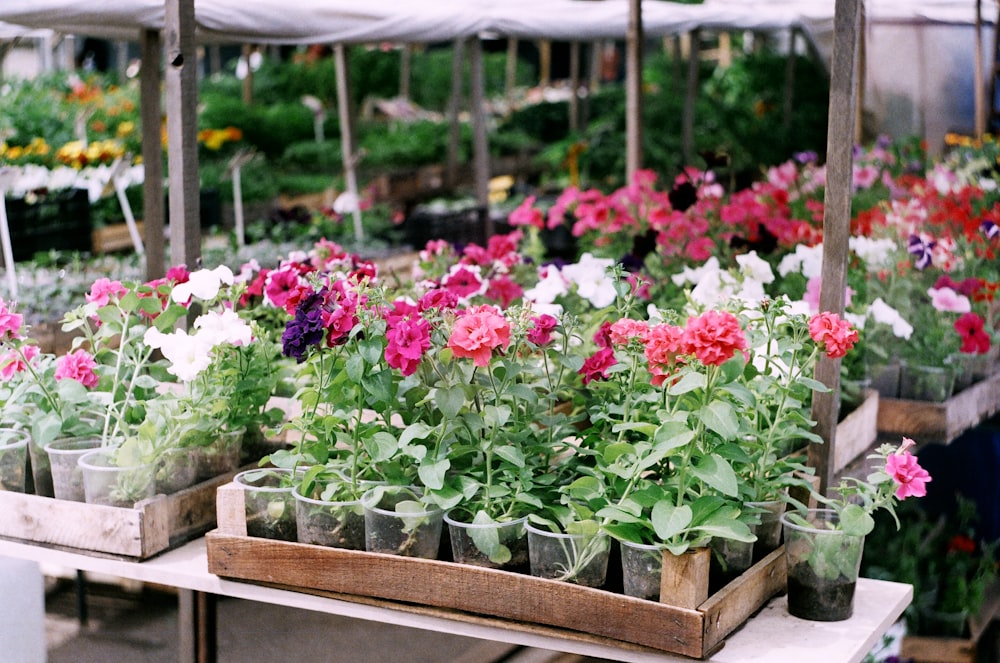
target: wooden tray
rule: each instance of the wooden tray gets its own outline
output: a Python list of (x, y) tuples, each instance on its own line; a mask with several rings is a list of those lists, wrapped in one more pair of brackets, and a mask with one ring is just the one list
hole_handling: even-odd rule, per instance
[(832, 467), (834, 472), (838, 472), (871, 448), (878, 438), (878, 419), (880, 403), (879, 392), (871, 390), (866, 393), (865, 398), (858, 407), (845, 417), (837, 426), (835, 436), (835, 447)]
[(885, 398), (880, 398), (878, 413), (878, 431), (880, 436), (893, 437), (908, 436), (921, 444), (933, 442), (948, 443), (970, 428), (974, 427), (1000, 410), (1000, 372), (996, 372), (989, 377), (965, 389), (942, 403)]
[(247, 536), (242, 489), (229, 484), (218, 489), (218, 529), (206, 535), (209, 572), (232, 579), (247, 580), (312, 593), (334, 593), (344, 600), (359, 602), (387, 601), (409, 610), (429, 610), (462, 621), (481, 622), (484, 616), (502, 619), (506, 628), (525, 630), (554, 629), (564, 636), (592, 642), (595, 638), (632, 648), (665, 651), (703, 659), (718, 649), (727, 637), (768, 601), (786, 588), (786, 576), (783, 549), (778, 549), (692, 610), (630, 597), (608, 591), (514, 573), (447, 562), (331, 548)]
[(63, 548), (83, 553), (133, 560), (143, 560), (202, 535), (216, 525), (216, 492), (219, 487), (230, 483), (235, 475), (234, 471), (200, 483), (171, 495), (161, 495), (139, 502), (131, 509), (76, 502), (28, 494), (0, 491), (0, 537)]

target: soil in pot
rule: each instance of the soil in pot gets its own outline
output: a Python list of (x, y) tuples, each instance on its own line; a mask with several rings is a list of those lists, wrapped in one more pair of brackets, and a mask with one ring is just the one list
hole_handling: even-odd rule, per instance
[(813, 621), (839, 621), (849, 619), (853, 613), (853, 603), (856, 581), (850, 581), (841, 576), (831, 580), (819, 577), (806, 561), (788, 569), (788, 610), (793, 616)]

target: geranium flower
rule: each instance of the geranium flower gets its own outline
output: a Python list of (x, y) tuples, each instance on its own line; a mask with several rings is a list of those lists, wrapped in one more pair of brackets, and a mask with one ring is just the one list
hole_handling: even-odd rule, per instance
[(583, 365), (578, 372), (582, 377), (582, 383), (586, 385), (595, 380), (602, 380), (608, 378), (608, 371), (615, 363), (614, 350), (609, 347), (605, 347), (598, 350), (592, 355), (585, 360)]
[(943, 287), (941, 288), (928, 288), (927, 293), (931, 300), (932, 305), (938, 312), (965, 313), (971, 311), (971, 304), (969, 300), (966, 296), (960, 294), (950, 287)]
[(105, 306), (109, 303), (111, 296), (118, 298), (126, 294), (127, 290), (120, 281), (114, 281), (103, 277), (98, 279), (93, 283), (90, 291), (85, 296), (86, 302), (93, 304), (98, 308)]
[(685, 329), (684, 338), (686, 353), (693, 354), (704, 364), (718, 366), (732, 358), (736, 351), (746, 350), (746, 340), (738, 319), (731, 313), (711, 310), (699, 316), (690, 318)]
[(558, 324), (558, 320), (554, 317), (546, 314), (531, 317), (531, 324), (527, 332), (527, 337), (528, 341), (540, 347), (546, 346), (552, 342), (552, 332)]
[(99, 380), (94, 370), (97, 365), (92, 355), (85, 350), (79, 349), (71, 353), (61, 356), (57, 361), (54, 376), (56, 380), (69, 379), (75, 380), (87, 388), (92, 388), (96, 386)]
[(825, 348), (827, 358), (842, 358), (859, 341), (859, 334), (848, 321), (841, 319), (839, 315), (829, 312), (825, 312), (815, 315), (809, 322), (809, 331), (812, 339)]
[(922, 497), (926, 495), (926, 484), (932, 480), (928, 472), (920, 466), (915, 456), (907, 450), (901, 449), (887, 457), (885, 470), (897, 484), (895, 495), (897, 499), (904, 499), (911, 496)]
[(983, 354), (989, 352), (991, 343), (990, 337), (984, 330), (985, 321), (977, 313), (967, 312), (960, 316), (954, 323), (954, 328), (961, 338), (960, 352), (970, 354), (974, 353)]
[(510, 342), (510, 324), (497, 308), (490, 306), (481, 306), (470, 309), (454, 323), (447, 345), (453, 352), (455, 357), (464, 358), (471, 358), (476, 366), (483, 367), (488, 366), (494, 350), (505, 350)]
[(384, 353), (386, 361), (390, 367), (399, 369), (404, 376), (412, 375), (417, 369), (424, 354), (431, 346), (430, 332), (431, 328), (429, 322), (418, 315), (404, 317), (388, 327), (386, 331), (387, 344)]

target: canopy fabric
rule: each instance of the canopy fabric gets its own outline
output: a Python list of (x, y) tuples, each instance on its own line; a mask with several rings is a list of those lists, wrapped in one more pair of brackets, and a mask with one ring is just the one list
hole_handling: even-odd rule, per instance
[[(500, 3), (489, 0), (294, 0), (194, 0), (199, 40), (204, 43), (270, 43), (281, 44), (448, 41), (486, 33), (525, 39), (588, 40), (625, 37), (628, 23), (628, 0), (510, 0)], [(643, 0), (643, 31), (650, 36), (677, 34), (698, 27), (721, 29), (774, 30), (797, 26), (809, 34), (832, 31), (835, 0), (710, 0), (694, 6), (657, 0)], [(135, 40), (139, 29), (160, 29), (164, 25), (164, 0), (104, 0), (99, 3), (83, 3), (76, 0), (32, 0), (0, 5), (0, 20), (17, 25), (119, 40)], [(924, 22), (970, 24), (975, 23), (975, 0), (869, 0), (865, 5), (869, 22)], [(984, 19), (990, 22), (996, 17), (997, 0), (982, 0)]]

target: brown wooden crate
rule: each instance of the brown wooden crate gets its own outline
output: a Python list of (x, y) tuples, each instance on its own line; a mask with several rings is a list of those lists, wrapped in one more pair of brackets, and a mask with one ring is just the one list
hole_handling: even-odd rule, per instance
[(880, 399), (877, 391), (872, 390), (867, 393), (865, 398), (860, 405), (837, 425), (835, 436), (835, 457), (833, 463), (833, 472), (838, 472), (870, 448), (876, 442), (878, 435), (878, 420)]
[(922, 444), (932, 442), (950, 442), (963, 432), (1000, 411), (1000, 371), (956, 394), (943, 403), (934, 403), (901, 399), (881, 398), (879, 402), (878, 419), (878, 433), (884, 436), (908, 436)]
[(0, 491), (0, 511), (6, 515), (0, 520), (0, 537), (14, 539), (86, 553), (135, 560), (146, 559), (199, 536), (216, 525), (215, 493), (218, 487), (232, 481), (235, 471), (200, 483), (171, 495), (160, 495), (141, 502), (131, 509), (75, 502), (34, 495)]
[(373, 599), (451, 610), (455, 619), (479, 619), (484, 615), (518, 623), (554, 627), (567, 637), (600, 638), (701, 658), (713, 651), (724, 638), (785, 587), (784, 550), (777, 550), (693, 610), (638, 599), (602, 590), (515, 573), (439, 561), (321, 547), (246, 536), (242, 490), (230, 484), (218, 490), (219, 528), (206, 536), (209, 571), (218, 575), (308, 591), (330, 592), (366, 600)]
[(903, 638), (901, 655), (902, 659), (911, 659), (916, 663), (976, 663), (976, 643), (971, 640), (955, 638), (939, 638), (919, 636), (907, 636)]

